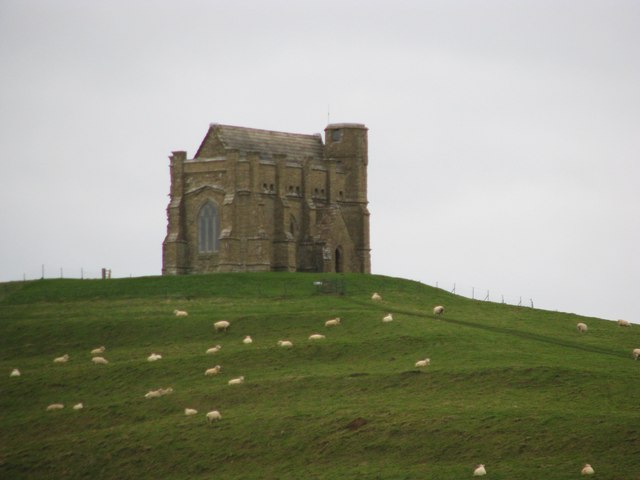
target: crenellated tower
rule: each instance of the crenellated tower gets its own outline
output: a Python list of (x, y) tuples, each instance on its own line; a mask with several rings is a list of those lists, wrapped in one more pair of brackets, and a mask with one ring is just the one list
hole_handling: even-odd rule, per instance
[(325, 130), (325, 161), (330, 165), (335, 165), (335, 170), (343, 175), (343, 182), (334, 181), (328, 188), (332, 189), (331, 196), (339, 206), (347, 228), (354, 243), (357, 258), (354, 263), (356, 270), (365, 273), (370, 273), (370, 254), (369, 219), (367, 185), (368, 151), (368, 130), (363, 124), (349, 123), (329, 124)]

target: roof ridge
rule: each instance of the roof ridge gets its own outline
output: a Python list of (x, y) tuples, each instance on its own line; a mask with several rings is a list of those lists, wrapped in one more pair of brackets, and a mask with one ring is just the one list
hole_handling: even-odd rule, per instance
[(246, 131), (265, 133), (276, 133), (280, 134), (300, 136), (309, 137), (313, 138), (322, 137), (321, 133), (308, 134), (304, 133), (300, 133), (288, 132), (277, 130), (271, 130), (248, 127), (233, 125), (217, 123), (210, 123), (209, 127), (215, 129), (218, 127), (225, 129), (234, 129)]

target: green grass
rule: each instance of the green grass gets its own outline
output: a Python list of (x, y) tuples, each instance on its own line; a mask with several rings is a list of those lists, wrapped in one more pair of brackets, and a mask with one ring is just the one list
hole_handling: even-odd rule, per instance
[[(612, 322), (573, 315), (471, 300), (414, 282), (374, 275), (229, 274), (101, 280), (46, 280), (0, 284), (0, 390), (0, 479), (141, 479), (454, 479), (470, 477), (476, 463), (485, 463), (489, 479), (578, 479), (583, 463), (592, 463), (599, 479), (634, 480), (640, 479), (640, 362), (633, 362), (630, 350), (640, 347), (640, 327), (621, 328)], [(319, 294), (312, 283), (320, 278), (343, 283), (346, 295)], [(104, 343), (109, 366), (92, 365), (88, 351)], [(158, 399), (144, 399), (146, 391), (172, 385), (174, 393)], [(230, 333), (214, 333), (212, 323), (223, 318), (232, 321)], [(203, 415), (211, 409), (221, 410), (223, 421), (209, 426)], [(224, 368), (218, 377), (204, 377), (204, 370), (219, 363)], [(431, 308), (438, 303), (447, 307), (443, 318), (432, 318)], [(340, 315), (343, 325), (326, 330), (324, 320)], [(315, 332), (326, 333), (326, 341), (311, 344), (306, 337)], [(65, 365), (52, 364), (52, 359), (67, 352), (72, 359)], [(244, 374), (246, 384), (228, 387), (226, 380)], [(414, 369), (415, 360), (431, 357), (430, 368)], [(292, 339), (294, 349), (277, 348), (277, 339)], [(590, 325), (587, 334), (579, 334), (574, 326), (580, 320)], [(63, 411), (45, 412), (47, 404), (64, 402)], [(162, 353), (163, 359), (152, 364), (145, 360), (151, 352)], [(217, 343), (224, 347), (214, 357), (203, 353)], [(175, 308), (189, 310), (188, 318), (174, 318)], [(196, 417), (185, 417), (184, 407), (199, 409)], [(393, 311), (395, 321), (385, 325), (380, 318)], [(383, 294), (382, 303), (369, 300), (374, 290)], [(8, 378), (12, 368), (20, 368), (22, 377)], [(242, 345), (245, 334), (254, 337), (253, 345)], [(76, 402), (85, 403), (82, 412), (69, 408)]]

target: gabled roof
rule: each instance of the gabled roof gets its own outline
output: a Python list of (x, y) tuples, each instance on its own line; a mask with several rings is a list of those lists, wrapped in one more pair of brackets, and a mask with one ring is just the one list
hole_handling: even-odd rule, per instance
[(284, 154), (290, 159), (301, 159), (306, 157), (323, 158), (323, 142), (320, 134), (311, 135), (290, 133), (256, 129), (218, 124), (211, 124), (209, 129), (194, 158), (204, 158), (213, 156), (210, 152), (217, 151), (221, 148), (225, 150), (237, 150), (244, 153), (251, 152), (259, 152), (268, 156), (276, 154)]

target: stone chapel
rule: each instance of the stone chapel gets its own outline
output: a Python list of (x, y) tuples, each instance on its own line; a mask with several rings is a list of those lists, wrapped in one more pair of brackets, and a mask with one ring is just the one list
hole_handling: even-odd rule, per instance
[(311, 272), (353, 272), (370, 273), (369, 217), (367, 193), (367, 168), (368, 162), (367, 129), (363, 124), (341, 123), (326, 126), (324, 144), (321, 135), (296, 134), (217, 124), (212, 124), (193, 158), (188, 158), (185, 151), (174, 151), (170, 157), (171, 186), (167, 211), (167, 234), (163, 244), (163, 275), (172, 275), (215, 272), (270, 271)]

